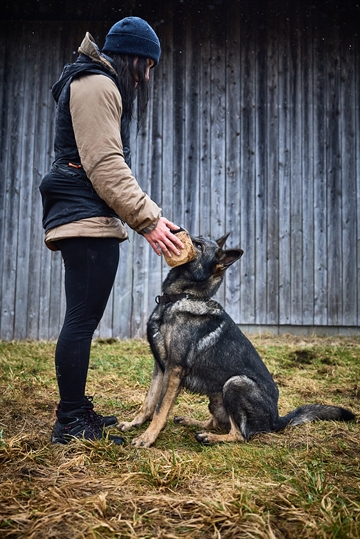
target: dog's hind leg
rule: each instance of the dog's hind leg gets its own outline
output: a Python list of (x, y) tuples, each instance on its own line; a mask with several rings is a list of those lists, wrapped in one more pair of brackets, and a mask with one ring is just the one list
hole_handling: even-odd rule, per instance
[(155, 362), (153, 373), (150, 385), (146, 396), (140, 411), (132, 421), (128, 422), (122, 422), (118, 423), (117, 428), (124, 432), (136, 427), (140, 426), (146, 422), (147, 420), (151, 419), (154, 413), (156, 406), (158, 402), (162, 386), (163, 378), (163, 373), (159, 366), (157, 362)]
[(132, 440), (132, 445), (139, 447), (149, 447), (154, 443), (162, 429), (165, 427), (168, 416), (172, 408), (179, 393), (182, 379), (183, 379), (183, 368), (178, 366), (170, 369), (166, 369), (163, 377), (161, 390), (158, 402), (150, 425), (144, 433)]
[(225, 384), (223, 390), (223, 401), (225, 410), (230, 422), (230, 429), (228, 434), (196, 433), (196, 440), (205, 444), (211, 444), (223, 442), (231, 442), (247, 440), (256, 433), (273, 431), (278, 417), (277, 406), (277, 391), (276, 386), (265, 386), (244, 375), (231, 377)]
[(174, 416), (174, 422), (181, 425), (188, 426), (194, 426), (203, 429), (210, 430), (221, 429), (229, 431), (230, 427), (229, 419), (224, 407), (222, 394), (219, 393), (214, 395), (210, 395), (209, 400), (209, 409), (211, 416), (207, 420), (203, 421), (199, 421), (190, 417), (186, 417)]
[(223, 391), (224, 406), (230, 418), (238, 425), (243, 437), (247, 440), (256, 434), (274, 431), (278, 423), (278, 390), (275, 383), (259, 383), (255, 380), (245, 375), (235, 376), (228, 380), (224, 386)]

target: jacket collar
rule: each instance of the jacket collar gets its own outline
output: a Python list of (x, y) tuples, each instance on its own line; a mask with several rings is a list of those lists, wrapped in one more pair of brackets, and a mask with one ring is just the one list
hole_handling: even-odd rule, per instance
[(112, 78), (117, 86), (118, 86), (115, 64), (111, 58), (104, 55), (99, 50), (91, 35), (87, 32), (78, 50), (80, 54), (76, 61), (70, 64), (66, 64), (58, 81), (52, 86), (52, 94), (56, 102), (58, 102), (61, 93), (67, 82), (77, 76), (82, 72), (103, 72)]
[(78, 52), (87, 56), (96, 62), (109, 69), (112, 73), (116, 75), (116, 70), (110, 57), (107, 56), (100, 52), (99, 48), (91, 34), (87, 31), (81, 44), (78, 49)]

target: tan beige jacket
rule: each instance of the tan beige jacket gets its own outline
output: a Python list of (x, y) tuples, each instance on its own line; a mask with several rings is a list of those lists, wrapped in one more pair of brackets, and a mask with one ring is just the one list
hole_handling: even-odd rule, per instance
[[(98, 194), (119, 216), (122, 220), (139, 233), (145, 228), (156, 224), (160, 218), (161, 210), (140, 187), (124, 159), (120, 130), (122, 110), (122, 102), (120, 94), (114, 82), (104, 75), (92, 74), (74, 80), (70, 86), (70, 109), (75, 137), (82, 165), (95, 190)], [(45, 240), (50, 248), (49, 242), (65, 237), (82, 235), (99, 237), (114, 236), (122, 240), (127, 237), (126, 230), (120, 221), (113, 220), (105, 226), (102, 218), (92, 218), (80, 221), (75, 234), (73, 224), (64, 225), (48, 231)], [(89, 56), (93, 60), (110, 65), (100, 54), (90, 34), (87, 33), (78, 51)]]

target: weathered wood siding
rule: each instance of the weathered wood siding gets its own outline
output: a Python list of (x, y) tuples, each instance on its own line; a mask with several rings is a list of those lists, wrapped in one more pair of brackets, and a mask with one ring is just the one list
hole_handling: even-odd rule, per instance
[[(133, 168), (140, 184), (163, 207), (163, 214), (196, 235), (218, 237), (231, 230), (228, 246), (241, 246), (245, 252), (240, 262), (230, 268), (218, 298), (238, 323), (248, 328), (296, 328), (320, 326), (357, 330), (360, 319), (360, 40), (358, 8), (329, 12), (325, 5), (322, 10), (286, 2), (270, 2), (267, 10), (261, 2), (242, 3), (232, 1), (188, 5), (184, 2), (165, 2), (153, 20), (162, 42), (164, 56), (153, 74), (152, 97), (146, 120), (139, 135), (133, 141)], [(63, 274), (61, 256), (44, 248), (38, 187), (53, 158), (53, 132), (55, 108), (49, 91), (65, 62), (73, 60), (86, 29), (102, 44), (110, 22), (2, 22), (0, 29), (0, 83), (1, 138), (0, 153), (0, 290), (1, 296), (0, 339), (52, 339), (57, 337), (64, 312)], [(140, 237), (130, 233), (130, 242), (122, 243), (119, 269), (113, 293), (97, 336), (143, 337), (145, 325), (168, 268)]]

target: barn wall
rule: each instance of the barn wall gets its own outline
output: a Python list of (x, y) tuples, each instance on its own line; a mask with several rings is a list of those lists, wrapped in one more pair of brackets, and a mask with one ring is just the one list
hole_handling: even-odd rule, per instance
[[(163, 207), (163, 214), (196, 235), (217, 237), (231, 230), (228, 246), (241, 246), (245, 252), (240, 262), (231, 267), (218, 297), (236, 321), (250, 330), (282, 328), (287, 331), (316, 327), (357, 332), (360, 315), (360, 148), (359, 11), (318, 9), (273, 1), (266, 10), (261, 3), (222, 2), (191, 4), (176, 1), (163, 3), (151, 20), (161, 39), (163, 51), (161, 63), (153, 72), (152, 97), (147, 117), (139, 134), (133, 133), (133, 168), (140, 185)], [(52, 162), (54, 105), (49, 91), (65, 62), (76, 59), (76, 49), (87, 29), (101, 46), (110, 22), (45, 21), (1, 21), (0, 26), (0, 109), (1, 113), (0, 182), (0, 288), (1, 294), (0, 339), (56, 339), (64, 312), (62, 257), (44, 248), (38, 185)], [(130, 233), (130, 241), (121, 246), (120, 264), (115, 286), (97, 336), (143, 337), (145, 325), (168, 268), (138, 236)], [(141, 10), (132, 14), (143, 16)]]

